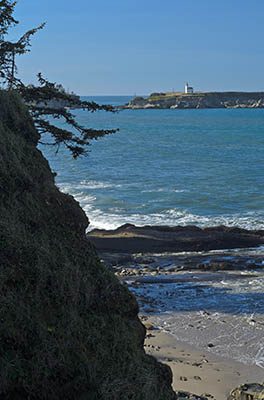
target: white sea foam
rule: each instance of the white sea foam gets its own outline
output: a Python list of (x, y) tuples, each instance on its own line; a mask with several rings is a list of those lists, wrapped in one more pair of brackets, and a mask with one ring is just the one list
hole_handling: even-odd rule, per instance
[(260, 346), (260, 348), (256, 355), (254, 359), (255, 364), (260, 367), (263, 368), (264, 368), (264, 345), (262, 346)]
[(260, 220), (258, 213), (248, 213), (244, 216), (239, 214), (230, 215), (226, 216), (224, 215), (219, 217), (213, 216), (202, 216), (189, 213), (186, 211), (181, 211), (178, 209), (173, 209), (165, 211), (165, 217), (169, 216), (171, 220), (176, 221), (180, 225), (186, 225), (209, 226), (207, 227), (221, 225), (240, 227), (246, 229), (264, 229), (264, 224), (262, 220)]
[(150, 189), (146, 189), (141, 191), (141, 193), (152, 193), (165, 192), (170, 193), (168, 192), (175, 193), (182, 193), (188, 191), (186, 190), (177, 189), (163, 188), (159, 188), (157, 189), (154, 188)]
[[(220, 218), (212, 219), (191, 215), (184, 215), (180, 212), (177, 213), (179, 217), (176, 217), (175, 212), (173, 218), (169, 217), (168, 212), (161, 214), (151, 214), (147, 215), (135, 214), (125, 215), (121, 213), (105, 213), (101, 210), (92, 209), (79, 195), (77, 198), (83, 207), (89, 214), (88, 216), (95, 227), (99, 228), (99, 224), (103, 228), (105, 220), (106, 225), (109, 225), (109, 221), (111, 218), (111, 225), (112, 229), (116, 228), (126, 223), (131, 223), (138, 226), (151, 225), (166, 225), (173, 226), (180, 225), (184, 226), (188, 225), (207, 226), (215, 226), (219, 225), (234, 226), (239, 226), (246, 229), (252, 229), (252, 225), (244, 223), (244, 221), (240, 221), (236, 219), (231, 218), (227, 220), (226, 218), (222, 219)], [(264, 228), (263, 224), (259, 224), (258, 226), (254, 225), (254, 229), (262, 229)], [(88, 200), (94, 201), (94, 197), (91, 196), (85, 199)], [(112, 207), (111, 211), (118, 211), (118, 208), (114, 209)], [(101, 220), (97, 220), (99, 216)]]
[(84, 180), (80, 182), (80, 186), (81, 188), (90, 189), (97, 189), (114, 188), (119, 188), (123, 186), (121, 184), (117, 184), (106, 182), (102, 182)]
[[(114, 229), (125, 223), (131, 223), (139, 226), (148, 225), (168, 225), (173, 226), (180, 225), (184, 226), (188, 225), (205, 226), (214, 226), (219, 225), (234, 226), (249, 229), (264, 229), (264, 224), (262, 216), (260, 212), (248, 212), (244, 215), (238, 214), (215, 216), (197, 215), (181, 209), (177, 208), (166, 209), (166, 197), (159, 201), (160, 206), (164, 204), (164, 209), (160, 212), (151, 212), (151, 209), (156, 206), (156, 200), (151, 199), (140, 204), (131, 205), (124, 200), (117, 200), (109, 195), (97, 193), (96, 191), (116, 189), (118, 191), (123, 185), (105, 182), (83, 179), (76, 183), (60, 182), (58, 185), (62, 191), (73, 195), (80, 203), (86, 212), (91, 222), (91, 228)], [(185, 190), (157, 188), (159, 189), (146, 189), (141, 192), (158, 192), (175, 191), (182, 192)], [(129, 213), (128, 210), (140, 208), (140, 212)], [(101, 202), (102, 196), (106, 199), (105, 204)], [(89, 190), (93, 191), (91, 195)]]
[[(120, 212), (112, 213), (108, 212), (104, 214), (103, 211), (100, 211), (101, 218), (98, 222), (102, 226), (104, 218), (107, 224), (109, 224), (109, 219), (112, 218), (112, 228), (116, 228), (125, 223), (131, 223), (138, 226), (149, 225), (166, 225), (173, 226), (180, 225), (185, 226), (189, 225), (204, 226), (208, 227), (222, 225), (238, 227), (246, 229), (264, 229), (264, 223), (255, 223), (250, 220), (250, 221), (246, 218), (239, 218), (238, 216), (222, 217), (215, 218), (203, 217), (187, 213), (177, 210), (171, 210), (160, 213), (153, 213), (144, 215), (140, 214), (125, 214), (119, 209)], [(94, 218), (93, 211), (90, 209), (88, 210), (93, 213), (87, 216), (94, 221), (94, 226), (98, 223)], [(80, 200), (81, 204), (86, 208), (86, 205)], [(94, 214), (98, 217), (98, 211)], [(119, 211), (117, 207), (115, 211)], [(111, 211), (113, 211), (112, 207)]]
[(107, 182), (102, 182), (83, 180), (78, 183), (76, 183), (76, 182), (72, 184), (68, 183), (61, 183), (58, 185), (62, 191), (71, 193), (70, 192), (78, 190), (85, 191), (85, 190), (100, 189), (119, 188), (123, 186), (120, 184), (115, 184)]

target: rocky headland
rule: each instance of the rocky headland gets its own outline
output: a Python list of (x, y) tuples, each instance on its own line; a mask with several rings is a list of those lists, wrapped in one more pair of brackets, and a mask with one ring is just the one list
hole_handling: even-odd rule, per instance
[(123, 109), (193, 109), (216, 108), (264, 108), (264, 92), (203, 92), (187, 93), (189, 94), (178, 92), (168, 92), (166, 93), (152, 93), (148, 98), (136, 97), (128, 103), (120, 107)]

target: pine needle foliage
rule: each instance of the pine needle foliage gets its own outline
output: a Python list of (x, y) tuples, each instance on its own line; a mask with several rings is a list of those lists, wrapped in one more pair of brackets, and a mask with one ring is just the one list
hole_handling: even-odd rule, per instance
[[(57, 153), (62, 143), (71, 152), (74, 158), (88, 154), (87, 146), (89, 146), (91, 140), (110, 134), (115, 133), (118, 129), (111, 129), (109, 130), (88, 128), (79, 124), (76, 120), (71, 110), (76, 108), (92, 112), (104, 110), (104, 111), (117, 112), (111, 105), (99, 105), (94, 102), (82, 101), (78, 96), (71, 94), (65, 92), (60, 85), (50, 82), (42, 77), (40, 72), (38, 78), (39, 86), (35, 86), (31, 85), (27, 86), (20, 84), (17, 89), (28, 106), (31, 115), (37, 129), (40, 134), (49, 133), (53, 142), (40, 141), (41, 144), (55, 146)], [(53, 120), (60, 120), (62, 118), (71, 129), (64, 129), (55, 125)]]

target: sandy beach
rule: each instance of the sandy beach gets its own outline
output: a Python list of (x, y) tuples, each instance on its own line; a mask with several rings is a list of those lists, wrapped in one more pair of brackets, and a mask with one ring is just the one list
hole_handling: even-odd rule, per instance
[(205, 396), (209, 399), (222, 400), (226, 400), (231, 390), (242, 384), (256, 382), (260, 383), (264, 381), (264, 370), (256, 366), (250, 366), (223, 358), (204, 350), (200, 351), (196, 348), (185, 343), (178, 341), (171, 335), (155, 327), (155, 318), (146, 314), (141, 314), (140, 317), (142, 321), (148, 329), (145, 341), (145, 351), (171, 367), (173, 374), (173, 387), (175, 391), (185, 391)]

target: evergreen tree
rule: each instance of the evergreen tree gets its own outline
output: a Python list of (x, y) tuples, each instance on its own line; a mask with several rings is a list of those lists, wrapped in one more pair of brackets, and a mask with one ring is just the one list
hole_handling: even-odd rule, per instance
[(12, 42), (5, 40), (7, 34), (11, 26), (18, 24), (18, 21), (14, 19), (13, 14), (16, 3), (16, 1), (11, 2), (10, 0), (1, 0), (0, 5), (0, 65), (2, 84), (6, 85), (8, 90), (12, 90), (21, 81), (16, 77), (17, 69), (15, 59), (17, 55), (21, 55), (29, 51), (31, 37), (39, 30), (44, 28), (45, 22), (38, 27), (32, 29), (28, 31), (16, 42)]
[[(17, 76), (16, 56), (22, 55), (30, 51), (30, 42), (31, 38), (35, 33), (44, 28), (45, 23), (28, 31), (15, 42), (11, 42), (5, 39), (9, 32), (9, 28), (19, 23), (13, 16), (15, 6), (17, 2), (8, 0), (0, 0), (0, 82), (5, 90), (13, 90), (19, 92), (28, 107), (38, 132), (42, 135), (48, 132), (52, 138), (51, 142), (42, 142), (43, 144), (56, 146), (56, 152), (63, 143), (71, 152), (74, 158), (82, 155), (87, 155), (88, 152), (86, 148), (90, 144), (90, 140), (99, 138), (107, 134), (115, 133), (118, 129), (104, 130), (97, 130), (85, 127), (77, 123), (71, 109), (78, 108), (92, 112), (102, 110), (114, 112), (116, 111), (112, 106), (106, 105), (101, 106), (93, 102), (81, 101), (79, 97), (75, 95), (66, 93), (62, 85), (50, 82), (42, 77), (41, 73), (38, 74), (38, 86), (32, 85), (26, 86)], [(52, 121), (62, 119), (68, 124), (69, 129), (62, 129)]]
[[(57, 153), (62, 143), (71, 151), (74, 159), (81, 155), (87, 155), (87, 148), (90, 144), (90, 140), (99, 138), (107, 134), (115, 133), (118, 129), (104, 130), (105, 129), (98, 130), (81, 126), (75, 119), (73, 114), (70, 109), (78, 108), (92, 112), (100, 110), (115, 112), (114, 107), (107, 105), (99, 105), (94, 102), (81, 101), (78, 96), (66, 93), (61, 86), (50, 82), (43, 78), (39, 72), (38, 76), (39, 86), (32, 85), (26, 86), (22, 84), (18, 85), (18, 90), (27, 104), (37, 129), (41, 135), (45, 133), (50, 133), (53, 140), (52, 142), (41, 142), (42, 144), (56, 146)], [(55, 125), (54, 123), (50, 122), (50, 117), (57, 120), (62, 118), (72, 129), (64, 129)]]
[(10, 26), (18, 24), (18, 20), (17, 22), (12, 15), (13, 14), (15, 5), (16, 5), (16, 1), (11, 2), (7, 0), (1, 0), (0, 3), (0, 39), (2, 39), (7, 33)]

